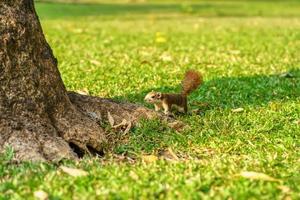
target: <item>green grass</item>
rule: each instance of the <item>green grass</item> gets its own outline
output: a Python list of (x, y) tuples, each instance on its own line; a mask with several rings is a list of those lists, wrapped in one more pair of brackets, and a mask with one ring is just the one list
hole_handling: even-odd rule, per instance
[(43, 10), (42, 18), (51, 19), (60, 19), (61, 17), (72, 20), (76, 18), (86, 17), (90, 16), (92, 20), (97, 16), (103, 18), (123, 18), (131, 17), (136, 20), (136, 16), (132, 16), (132, 14), (138, 15), (142, 18), (149, 14), (162, 15), (166, 17), (180, 14), (185, 16), (191, 14), (195, 17), (198, 16), (212, 17), (216, 16), (220, 17), (233, 16), (246, 17), (253, 16), (276, 17), (278, 16), (283, 17), (296, 17), (300, 16), (299, 10), (300, 6), (298, 0), (280, 1), (275, 1), (265, 0), (251, 3), (251, 1), (244, 0), (236, 1), (225, 0), (213, 1), (206, 0), (202, 1), (182, 1), (177, 0), (163, 1), (159, 0), (153, 1), (153, 0), (148, 3), (112, 3), (115, 1), (100, 0), (100, 2), (96, 0), (92, 0), (84, 4), (74, 4), (60, 3), (58, 7), (57, 4), (39, 4), (40, 9)]
[[(61, 172), (57, 165), (28, 163), (17, 165), (9, 165), (8, 160), (12, 156), (10, 151), (0, 159), (0, 199), (33, 199), (33, 192), (39, 190), (46, 191), (51, 199), (216, 199), (300, 199), (300, 125), (296, 123), (300, 118), (300, 1), (281, 1), (276, 3), (269, 1), (208, 1), (200, 3), (180, 3), (162, 4), (157, 1), (143, 4), (76, 4), (40, 3), (36, 5), (46, 36), (58, 59), (60, 72), (68, 89), (77, 91), (86, 90), (92, 95), (107, 97), (139, 103), (151, 107), (143, 102), (144, 95), (152, 89), (165, 92), (179, 92), (181, 79), (186, 69), (193, 68), (201, 71), (204, 75), (205, 82), (201, 88), (192, 94), (189, 100), (191, 110), (198, 109), (196, 104), (200, 102), (208, 103), (210, 107), (203, 107), (201, 112), (177, 117), (189, 125), (188, 129), (179, 133), (156, 121), (147, 121), (132, 130), (123, 142), (114, 148), (112, 152), (103, 159), (85, 158), (77, 163), (67, 161), (61, 164), (89, 171), (89, 176), (74, 178)], [(182, 160), (176, 163), (162, 160), (146, 164), (140, 160), (143, 154), (153, 154), (170, 147)], [(250, 180), (239, 176), (241, 171), (252, 171), (264, 173), (281, 181)], [(134, 165), (128, 161), (120, 162), (123, 154), (135, 159)], [(288, 71), (293, 78), (279, 76)], [(237, 108), (243, 108), (243, 112), (231, 112)], [(288, 187), (289, 191), (282, 190), (282, 186)]]

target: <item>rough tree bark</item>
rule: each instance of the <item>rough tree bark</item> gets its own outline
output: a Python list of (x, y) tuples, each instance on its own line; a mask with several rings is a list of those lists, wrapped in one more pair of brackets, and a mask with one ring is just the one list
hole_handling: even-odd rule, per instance
[(81, 95), (72, 92), (68, 93), (64, 85), (57, 67), (57, 61), (43, 34), (42, 29), (35, 11), (33, 0), (0, 0), (0, 7), (0, 119), (0, 152), (4, 151), (7, 146), (13, 147), (15, 155), (14, 158), (17, 161), (32, 160), (39, 161), (57, 161), (63, 158), (75, 159), (79, 156), (74, 149), (78, 150), (85, 153), (101, 153), (108, 142), (105, 133), (99, 122), (107, 120), (109, 112), (115, 120), (115, 123), (120, 123), (124, 118), (126, 122), (135, 123), (139, 118), (143, 117), (150, 118), (156, 116), (154, 112), (138, 106), (124, 103), (120, 104), (107, 99), (103, 99)]

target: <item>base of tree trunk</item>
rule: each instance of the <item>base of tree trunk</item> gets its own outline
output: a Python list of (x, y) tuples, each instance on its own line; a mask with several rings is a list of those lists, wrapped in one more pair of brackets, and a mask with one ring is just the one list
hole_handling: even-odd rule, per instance
[(67, 92), (57, 67), (57, 61), (50, 47), (45, 38), (35, 10), (33, 0), (20, 0), (16, 1), (6, 0), (0, 0), (0, 121), (0, 153), (9, 147), (13, 148), (15, 161), (58, 161), (65, 158), (70, 159), (75, 159), (85, 154), (102, 154), (107, 144), (111, 144), (103, 127), (106, 122), (114, 129), (127, 132), (142, 118), (151, 119), (160, 115), (143, 107), (127, 103), (118, 103), (111, 100), (77, 94), (73, 92)]
[[(135, 125), (142, 119), (148, 119), (161, 118), (162, 116), (154, 111), (132, 103), (124, 103), (116, 102), (110, 99), (89, 96), (78, 94), (74, 92), (69, 92), (68, 96), (76, 108), (73, 113), (69, 114), (70, 118), (60, 118), (60, 122), (56, 121), (54, 124), (49, 122), (45, 126), (39, 122), (37, 123), (32, 122), (26, 127), (22, 122), (14, 120), (13, 121), (1, 119), (0, 125), (1, 125), (0, 131), (8, 134), (0, 134), (0, 140), (1, 146), (0, 151), (4, 152), (7, 147), (13, 148), (14, 154), (13, 160), (17, 162), (24, 161), (45, 161), (56, 162), (65, 159), (77, 159), (85, 154), (96, 155), (102, 155), (105, 148), (114, 143), (114, 141), (107, 141), (106, 134), (102, 127), (105, 123), (114, 128), (118, 131), (129, 129)], [(55, 124), (60, 124), (59, 129)]]

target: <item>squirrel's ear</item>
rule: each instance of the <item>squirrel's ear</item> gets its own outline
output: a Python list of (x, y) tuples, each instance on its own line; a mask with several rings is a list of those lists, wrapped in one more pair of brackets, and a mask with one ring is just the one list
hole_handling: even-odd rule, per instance
[(161, 99), (162, 95), (161, 92), (157, 92), (156, 97), (159, 99)]

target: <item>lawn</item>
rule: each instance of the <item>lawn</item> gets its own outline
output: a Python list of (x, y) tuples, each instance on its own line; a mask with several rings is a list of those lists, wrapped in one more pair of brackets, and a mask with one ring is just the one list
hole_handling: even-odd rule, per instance
[[(76, 4), (54, 3), (37, 3), (36, 7), (46, 36), (59, 62), (59, 68), (66, 87), (70, 90), (79, 91), (98, 96), (133, 102), (152, 108), (142, 100), (148, 91), (176, 92), (180, 91), (180, 82), (185, 71), (190, 68), (200, 70), (204, 76), (204, 84), (189, 97), (190, 114), (186, 115), (178, 115), (177, 118), (186, 123), (188, 127), (179, 132), (158, 121), (144, 121), (126, 135), (120, 136), (119, 144), (113, 147), (104, 158), (93, 158), (85, 157), (79, 162), (65, 161), (59, 164), (39, 164), (27, 163), (16, 165), (9, 164), (12, 151), (0, 157), (0, 199), (34, 199), (34, 192), (42, 190), (48, 194), (50, 199), (228, 199), (300, 199), (300, 1), (222, 1), (182, 2), (178, 1), (163, 3), (152, 1), (148, 3), (94, 3)], [(73, 177), (61, 171), (60, 165), (85, 170), (88, 176)], [(168, 160), (163, 152), (171, 152), (177, 155)], [(246, 176), (245, 172), (263, 173)]]

